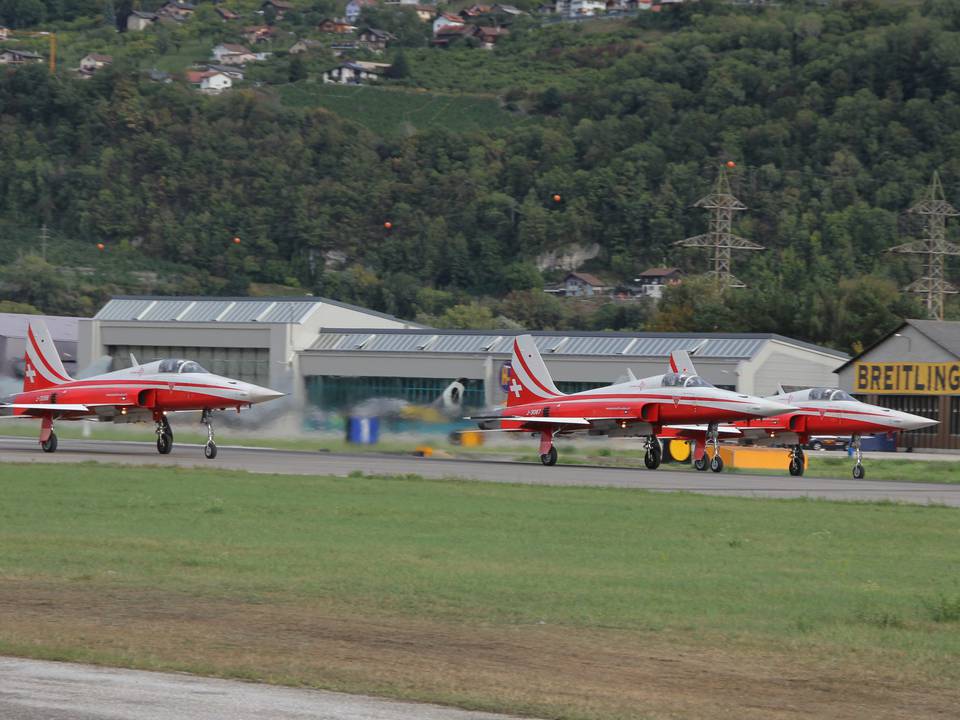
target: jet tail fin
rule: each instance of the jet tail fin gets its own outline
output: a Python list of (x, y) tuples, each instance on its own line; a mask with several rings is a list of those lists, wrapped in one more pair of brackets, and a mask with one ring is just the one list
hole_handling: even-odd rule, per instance
[(48, 328), (42, 320), (34, 319), (29, 322), (26, 341), (23, 392), (39, 390), (58, 385), (72, 380), (65, 369)]
[(675, 350), (670, 353), (669, 365), (672, 372), (687, 375), (693, 375), (697, 374), (694, 366), (688, 352), (684, 350)]
[(510, 380), (507, 390), (507, 407), (559, 398), (565, 396), (556, 387), (531, 335), (520, 335), (515, 338), (510, 369)]

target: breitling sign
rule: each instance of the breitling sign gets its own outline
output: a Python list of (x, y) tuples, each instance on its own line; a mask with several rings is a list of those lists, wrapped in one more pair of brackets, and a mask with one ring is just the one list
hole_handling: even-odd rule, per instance
[(859, 362), (855, 364), (854, 393), (894, 394), (903, 395), (927, 395), (960, 394), (960, 362), (934, 363), (904, 363), (900, 362), (874, 363)]

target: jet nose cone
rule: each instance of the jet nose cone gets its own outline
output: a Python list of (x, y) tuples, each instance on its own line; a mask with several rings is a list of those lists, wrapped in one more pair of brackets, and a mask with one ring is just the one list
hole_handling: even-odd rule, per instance
[(939, 421), (934, 420), (924, 417), (903, 412), (899, 412), (895, 417), (895, 421), (905, 430), (915, 430), (939, 424)]
[(790, 412), (797, 409), (795, 407), (781, 402), (758, 398), (752, 398), (752, 401), (748, 407), (749, 411), (753, 414), (759, 417), (767, 417), (774, 416)]
[(254, 403), (259, 403), (283, 397), (285, 393), (280, 392), (264, 387), (253, 385), (249, 385), (248, 392), (249, 402)]

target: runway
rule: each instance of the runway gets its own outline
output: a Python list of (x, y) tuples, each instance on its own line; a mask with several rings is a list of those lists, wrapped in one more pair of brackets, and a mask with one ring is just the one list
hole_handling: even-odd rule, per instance
[(198, 677), (184, 674), (151, 672), (12, 658), (0, 658), (0, 716), (6, 720), (200, 720), (442, 720), (508, 720), (508, 716), (466, 711), (432, 705), (408, 703), (361, 696)]
[(330, 453), (221, 446), (216, 460), (205, 460), (200, 446), (176, 445), (171, 455), (159, 456), (153, 443), (111, 441), (63, 440), (57, 453), (42, 453), (33, 438), (0, 438), (0, 463), (33, 462), (54, 463), (97, 462), (128, 465), (170, 466), (230, 469), (269, 474), (322, 475), (347, 476), (355, 472), (373, 475), (396, 475), (413, 474), (435, 479), (446, 478), (492, 482), (566, 486), (615, 487), (658, 491), (775, 498), (818, 498), (843, 501), (890, 501), (917, 504), (938, 504), (960, 508), (960, 485), (936, 484), (742, 474), (731, 472), (660, 471), (561, 464), (548, 468), (538, 464), (485, 460), (461, 460), (367, 453), (354, 455)]

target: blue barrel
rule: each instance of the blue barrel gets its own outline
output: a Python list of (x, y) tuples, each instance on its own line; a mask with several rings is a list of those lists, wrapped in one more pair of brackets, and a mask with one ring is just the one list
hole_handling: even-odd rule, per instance
[(360, 417), (352, 416), (347, 418), (347, 442), (357, 444), (374, 444), (378, 442), (379, 436), (379, 417)]

